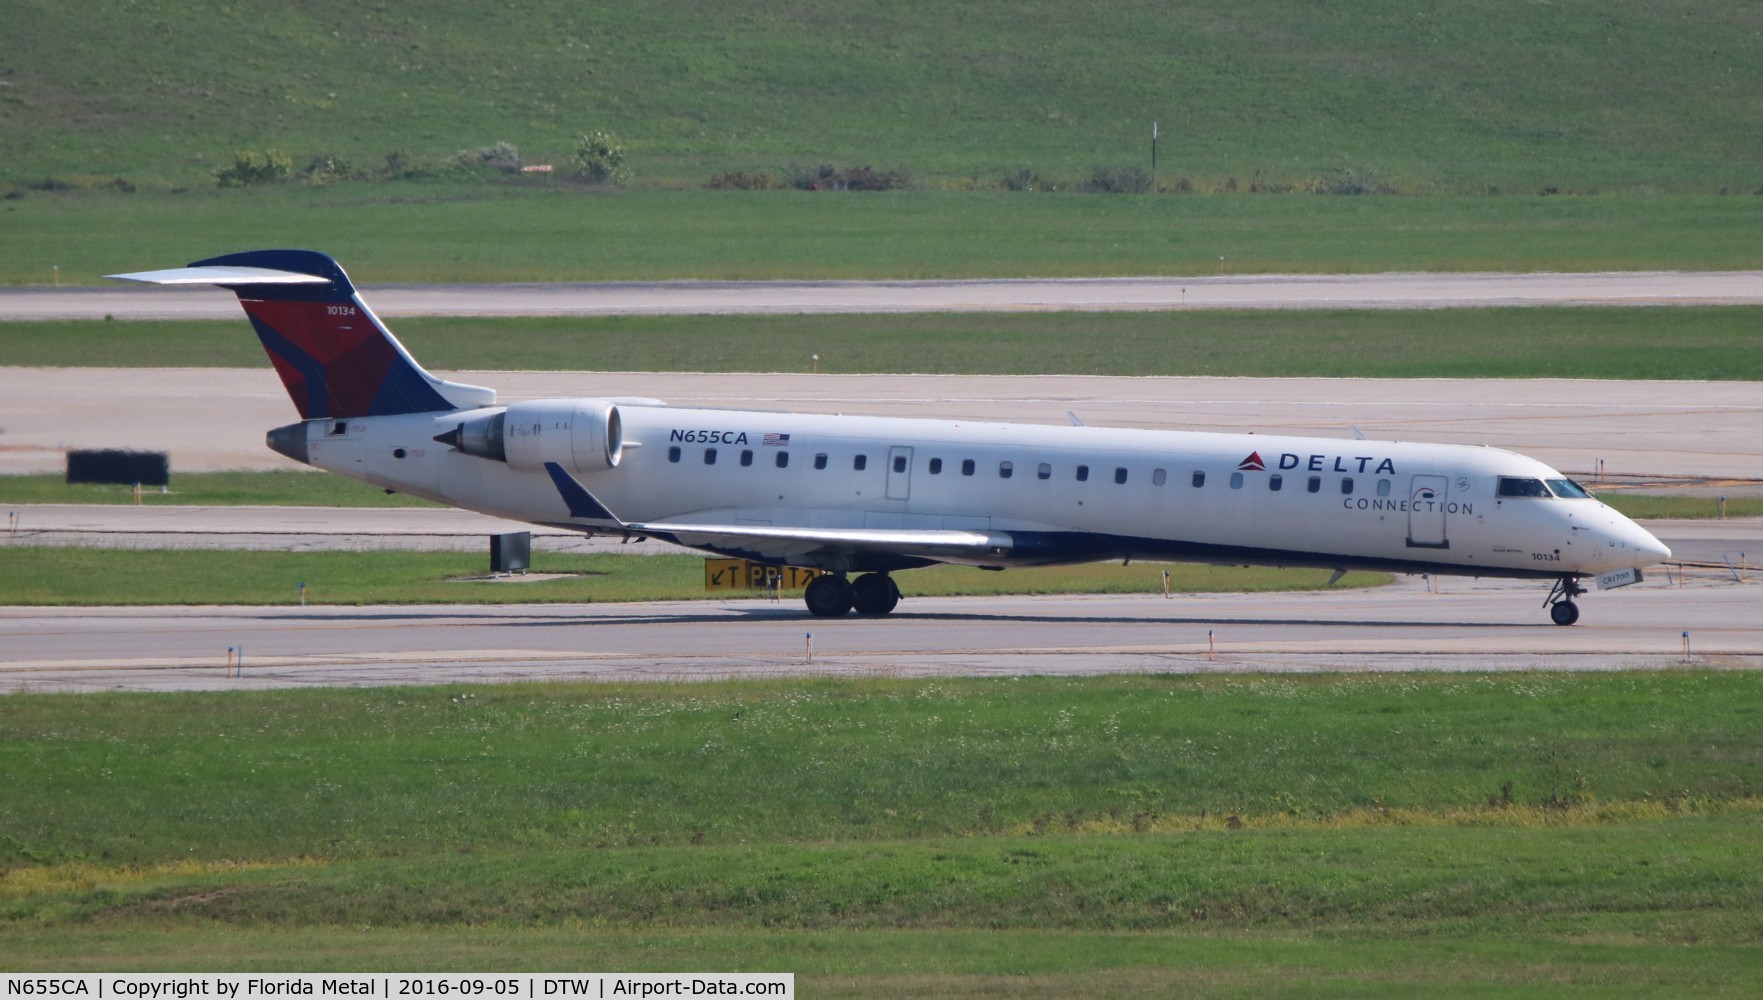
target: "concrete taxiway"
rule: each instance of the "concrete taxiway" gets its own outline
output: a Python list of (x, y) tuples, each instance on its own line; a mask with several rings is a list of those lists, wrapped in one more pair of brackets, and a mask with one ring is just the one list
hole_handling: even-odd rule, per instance
[[(463, 285), (362, 285), (361, 295), (382, 316), (435, 315), (464, 316), (666, 314), (954, 312), (1010, 310), (1109, 311), (1264, 308), (1441, 308), (1465, 306), (1763, 304), (1763, 272), (1461, 273), (1407, 273), (1360, 275), (1276, 275), (932, 281), (695, 281)], [(0, 288), (0, 319), (230, 319), (238, 316), (236, 301), (230, 292), (204, 288)]]
[[(700, 553), (652, 539), (637, 543), (501, 519), (462, 510), (427, 507), (395, 508), (330, 508), (324, 507), (30, 504), (5, 506), (10, 530), (0, 533), (0, 545), (301, 551), (357, 551), (383, 549), (485, 552), (489, 534), (530, 530), (535, 552), (613, 552), (638, 555)], [(1763, 563), (1763, 517), (1722, 520), (1650, 520), (1644, 524), (1672, 549), (1674, 561), (1714, 565), (1729, 561), (1740, 568)]]
[[(1549, 625), (1538, 585), (1446, 579), (1439, 594), (1414, 579), (1376, 590), (1253, 595), (967, 598), (909, 598), (887, 619), (812, 620), (797, 603), (747, 599), (655, 604), (493, 607), (0, 609), (0, 691), (213, 690), (537, 680), (696, 680), (786, 675), (923, 676), (1175, 672), (1481, 670), (1597, 670), (1694, 666), (1742, 669), (1763, 668), (1763, 586), (1694, 578), (1682, 589), (1658, 580), (1582, 598), (1583, 622), (1569, 629)], [(228, 667), (242, 650), (243, 670)]]
[[(1601, 461), (1610, 475), (1666, 475), (1763, 479), (1763, 437), (1743, 430), (1763, 425), (1763, 394), (1755, 383), (1573, 380), (1313, 379), (1171, 377), (481, 372), (442, 372), (443, 377), (496, 388), (504, 401), (550, 396), (653, 397), (676, 405), (1064, 424), (1069, 410), (1089, 425), (1351, 437), (1355, 426), (1369, 438), (1491, 445), (1526, 454), (1589, 480)], [(264, 447), (264, 431), (297, 418), (277, 377), (268, 365), (249, 369), (49, 369), (0, 367), (0, 473), (61, 471), (67, 448), (131, 448), (169, 452), (175, 472), (300, 467)]]

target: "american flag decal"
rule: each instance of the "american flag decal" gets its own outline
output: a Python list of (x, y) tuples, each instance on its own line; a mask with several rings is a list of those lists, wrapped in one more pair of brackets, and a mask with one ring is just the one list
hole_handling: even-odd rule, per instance
[(788, 446), (790, 438), (789, 434), (767, 433), (763, 435), (762, 442), (762, 446), (770, 446), (783, 447)]

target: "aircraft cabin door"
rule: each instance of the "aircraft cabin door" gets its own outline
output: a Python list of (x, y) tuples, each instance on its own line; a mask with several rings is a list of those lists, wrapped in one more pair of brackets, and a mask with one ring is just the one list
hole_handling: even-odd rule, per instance
[(1446, 504), (1449, 482), (1447, 476), (1415, 475), (1412, 479), (1409, 501), (1409, 530), (1407, 542), (1408, 547), (1446, 549), (1449, 545), (1446, 529)]
[(913, 448), (908, 446), (894, 446), (889, 449), (886, 489), (886, 497), (891, 500), (909, 500), (910, 482)]

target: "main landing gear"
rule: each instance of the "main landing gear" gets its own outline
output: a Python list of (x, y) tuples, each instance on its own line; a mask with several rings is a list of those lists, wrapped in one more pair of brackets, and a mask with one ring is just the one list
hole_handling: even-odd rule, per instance
[(1572, 598), (1585, 594), (1586, 590), (1578, 584), (1576, 576), (1564, 575), (1556, 583), (1545, 602), (1549, 605), (1551, 621), (1557, 626), (1571, 626), (1579, 620), (1579, 608)]
[(811, 581), (803, 594), (808, 610), (817, 617), (842, 617), (854, 608), (860, 616), (883, 616), (893, 611), (899, 602), (900, 592), (891, 577), (884, 573), (868, 573), (848, 582), (842, 574), (824, 574)]

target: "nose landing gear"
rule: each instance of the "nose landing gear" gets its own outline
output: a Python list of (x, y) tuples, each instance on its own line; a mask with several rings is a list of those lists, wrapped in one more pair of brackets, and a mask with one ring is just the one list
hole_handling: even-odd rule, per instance
[(1578, 621), (1580, 612), (1573, 598), (1585, 594), (1586, 590), (1578, 584), (1576, 575), (1564, 575), (1557, 581), (1544, 603), (1549, 605), (1551, 621), (1557, 626), (1571, 626)]

